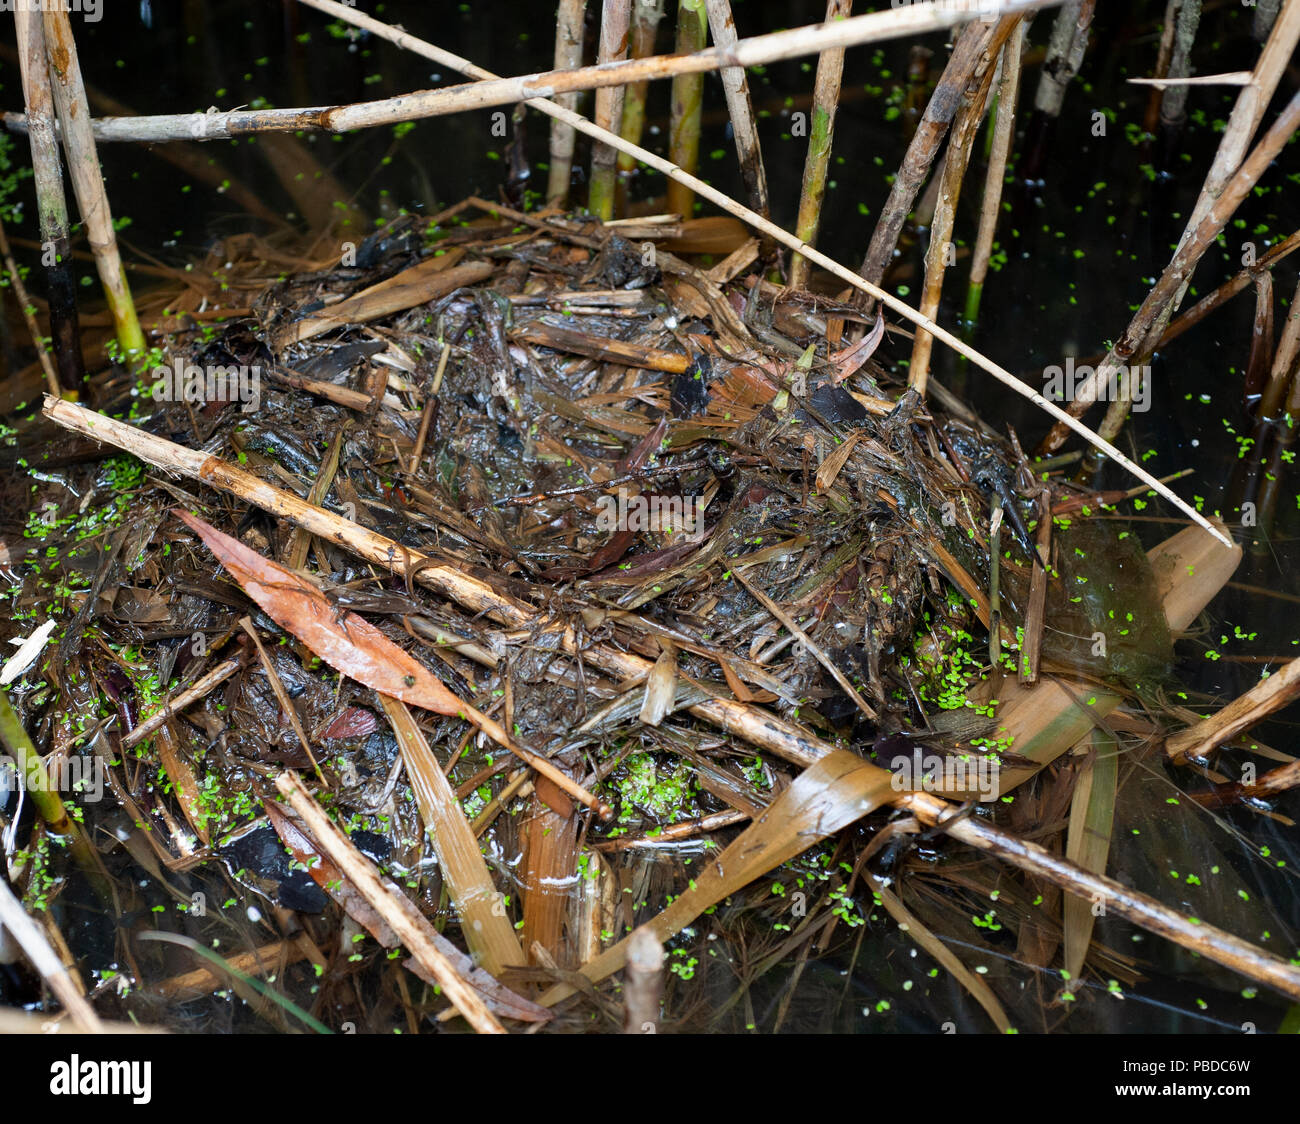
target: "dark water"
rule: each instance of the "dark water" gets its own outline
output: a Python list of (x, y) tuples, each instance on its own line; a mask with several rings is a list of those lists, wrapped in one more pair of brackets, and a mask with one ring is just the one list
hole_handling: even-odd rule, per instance
[[(1124, 78), (1149, 73), (1159, 41), (1155, 23), (1164, 4), (1101, 5), (1092, 49), (1049, 143), (1041, 183), (1011, 187), (999, 230), (1000, 269), (990, 275), (974, 344), (1039, 388), (1044, 366), (1099, 352), (1118, 334), (1172, 253), (1236, 95), (1233, 89), (1192, 89), (1188, 124), (1165, 158), (1163, 142), (1138, 143), (1147, 94)], [(75, 22), (86, 80), (141, 113), (187, 112), (208, 107), (322, 105), (378, 98), (459, 81), (428, 62), (342, 28), (296, 3), (111, 2), (101, 23)], [(1295, 599), (1299, 502), (1290, 464), (1270, 536), (1240, 526), (1231, 505), (1241, 436), (1251, 432), (1240, 389), (1250, 341), (1252, 303), (1247, 293), (1156, 357), (1150, 410), (1136, 415), (1121, 444), (1158, 477), (1191, 467), (1177, 491), (1226, 517), (1248, 550), (1234, 580)], [(494, 198), (505, 175), (505, 138), (493, 137), (489, 110), (343, 136), (304, 136), (314, 155), (369, 214), (431, 213), (474, 192)], [(886, 42), (849, 51), (820, 245), (846, 265), (858, 265), (905, 146), (899, 111), (909, 46)], [(845, 993), (833, 1029), (933, 1031), (949, 1017), (974, 1028), (981, 1016), (944, 974), (931, 981), (884, 925), (867, 940), (851, 978), (845, 962), (829, 961), (807, 970), (785, 1024), (788, 1029), (829, 1029), (819, 1011), (825, 991)], [(104, 145), (100, 154), (126, 245), (181, 266), (222, 236), (260, 227), (219, 192), (197, 183), (139, 145)], [(1213, 628), (1179, 646), (1179, 673), (1189, 688), (1219, 699), (1234, 697), (1300, 650), (1295, 601), (1230, 587), (1212, 605)], [(503, 75), (549, 69), (555, 15), (550, 4), (479, 5), (389, 0), (380, 16)], [(804, 141), (789, 135), (789, 112), (807, 104), (815, 64), (810, 60), (773, 65), (752, 79), (776, 222), (792, 227), (804, 157)], [(1259, 251), (1300, 225), (1294, 188), (1300, 165), (1292, 144), (1230, 227), (1223, 247), (1206, 255), (1186, 306), (1237, 271), (1246, 240)], [(1276, 1022), (1279, 1005), (1263, 996), (1251, 1003), (1220, 987), (1207, 1014), (1169, 976), (1088, 1027), (1195, 1031), (1234, 1028), (1256, 1011), (1261, 1027)], [(1229, 817), (1289, 869), (1232, 858), (1273, 907), (1280, 929), (1300, 930), (1294, 829), (1243, 813)], [(1193, 63), (1199, 73), (1251, 68), (1259, 50), (1249, 33), (1253, 9), (1228, 5), (1206, 15)], [(707, 77), (701, 175), (741, 199), (720, 83)], [(206, 150), (278, 213), (294, 208), (254, 140), (211, 143)], [(975, 370), (966, 391), (987, 420), (1014, 424), (1028, 446), (1047, 428), (1034, 409)], [(734, 5), (741, 35), (818, 21), (822, 4), (745, 1)], [(535, 188), (544, 189), (548, 122), (529, 114), (525, 134)], [(662, 152), (667, 130), (668, 86), (652, 86), (647, 145)], [(1133, 526), (1149, 545), (1177, 529), (1163, 508), (1150, 503)], [(981, 169), (970, 177), (958, 224), (959, 246), (973, 241)], [(1255, 732), (1285, 752), (1296, 745), (1294, 709)], [(940, 320), (956, 323), (965, 271), (955, 270)], [(1017, 156), (1039, 74), (1036, 64), (1025, 72)], [(0, 71), (6, 108), (20, 108), (20, 85), (8, 60)], [(895, 288), (915, 304), (920, 245), (905, 252), (915, 272)], [(1275, 271), (1280, 303), (1295, 290), (1293, 258)], [(631, 186), (637, 200), (662, 194), (663, 178), (649, 174)], [(989, 972), (1018, 986), (1025, 974), (1004, 965), (1013, 948)], [(936, 349), (938, 378), (956, 376), (953, 360)], [(1300, 797), (1280, 799), (1276, 809), (1300, 820)], [(1128, 487), (1131, 481), (1110, 468), (1101, 486)], [(1031, 43), (1045, 43), (1049, 13), (1031, 31)], [(1109, 116), (1105, 137), (1092, 135), (1097, 110)], [(18, 235), (35, 236), (31, 202)], [(758, 988), (754, 1000), (760, 1029), (768, 1023)], [(580, 137), (575, 167), (586, 167), (589, 151)], [(666, 20), (658, 49), (672, 49)], [(908, 357), (896, 341), (889, 359)], [(771, 984), (775, 1004), (785, 976)]]

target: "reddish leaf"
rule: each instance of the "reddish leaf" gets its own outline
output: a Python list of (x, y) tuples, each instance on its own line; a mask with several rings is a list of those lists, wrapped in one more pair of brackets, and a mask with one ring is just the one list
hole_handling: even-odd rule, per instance
[(379, 721), (374, 712), (362, 707), (349, 706), (335, 718), (324, 731), (322, 736), (327, 739), (345, 739), (363, 736), (373, 732), (379, 728)]
[(342, 613), (311, 583), (181, 509), (173, 509), (175, 514), (200, 536), (249, 596), (273, 619), (334, 668), (362, 684), (412, 705), (441, 714), (466, 716), (464, 704), (431, 672), (372, 625), (352, 612)]

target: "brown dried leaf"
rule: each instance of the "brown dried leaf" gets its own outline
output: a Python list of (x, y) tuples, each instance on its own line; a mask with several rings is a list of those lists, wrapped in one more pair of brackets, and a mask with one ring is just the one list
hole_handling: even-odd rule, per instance
[(408, 703), (440, 714), (467, 717), (465, 705), (426, 668), (367, 621), (353, 613), (339, 613), (322, 592), (304, 578), (267, 559), (191, 514), (174, 508), (175, 515), (198, 534), (250, 597), (274, 620), (335, 669), (364, 685)]

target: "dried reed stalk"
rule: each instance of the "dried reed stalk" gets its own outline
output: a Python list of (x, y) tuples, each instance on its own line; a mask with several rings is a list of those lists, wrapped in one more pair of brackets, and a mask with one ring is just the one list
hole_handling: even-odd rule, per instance
[[(844, 49), (831, 49), (821, 53), (818, 59), (811, 110), (812, 115), (795, 230), (796, 238), (815, 246), (826, 187), (827, 173), (833, 141), (834, 121), (839, 99), (844, 57)], [(792, 258), (788, 282), (790, 288), (801, 289), (806, 287), (811, 268), (809, 260), (796, 253)], [(849, 18), (853, 0), (827, 0), (825, 23)]]
[[(859, 274), (868, 284), (879, 285), (892, 259), (904, 224), (958, 108), (961, 96), (977, 66), (993, 27), (976, 21), (966, 26), (958, 37), (950, 57), (905, 154), (875, 228)], [(875, 306), (872, 301), (859, 298), (863, 308), (869, 312)]]
[[(669, 148), (669, 158), (674, 165), (693, 175), (698, 165), (703, 89), (703, 75), (696, 73), (677, 73), (672, 79)], [(702, 0), (679, 0), (676, 38), (677, 55), (694, 54), (703, 50), (706, 36), (707, 19)], [(678, 180), (669, 180), (667, 192), (667, 208), (688, 220), (694, 214), (694, 194), (687, 185)]]
[[(588, 199), (588, 211), (603, 221), (609, 221), (614, 215), (617, 150), (607, 144), (597, 143), (592, 146), (591, 176)], [(601, 29), (598, 53), (598, 66), (627, 58), (631, 0), (603, 0)], [(596, 90), (594, 120), (600, 128), (615, 132), (620, 131), (624, 97), (623, 87), (609, 86)]]
[(81, 349), (75, 290), (70, 261), (69, 224), (62, 179), (62, 167), (54, 124), (55, 110), (46, 57), (44, 29), (40, 15), (20, 5), (14, 8), (18, 47), (42, 245), (42, 260), (47, 269), (50, 327), (61, 388), (75, 394), (85, 386), (85, 369)]
[(1004, 179), (1014, 131), (1026, 26), (1025, 19), (1020, 19), (1003, 50), (1001, 76), (997, 98), (996, 121), (984, 188), (979, 228), (973, 250), (965, 313), (968, 328), (973, 326), (977, 318), (1000, 210)]
[[(547, 198), (548, 204), (562, 206), (567, 203), (571, 177), (576, 135), (572, 126), (557, 118), (551, 122)], [(554, 64), (555, 71), (571, 71), (581, 68), (585, 0), (559, 0), (557, 11), (557, 22)], [(571, 111), (577, 110), (578, 93), (561, 94), (556, 100), (558, 104)]]
[[(382, 126), (439, 115), (549, 98), (562, 93), (624, 85), (633, 81), (706, 73), (729, 67), (751, 67), (814, 54), (835, 47), (845, 47), (945, 29), (967, 18), (961, 7), (925, 3), (859, 16), (831, 25), (813, 25), (741, 40), (728, 52), (715, 47), (687, 55), (656, 56), (599, 66), (506, 78), (497, 77), (448, 89), (412, 92), (388, 99), (351, 105), (99, 119), (94, 126), (97, 141), (212, 140), (253, 133), (310, 130), (344, 132), (361, 127)], [(365, 14), (335, 0), (298, 0), (311, 7), (354, 23)], [(1019, 12), (1053, 5), (1060, 0), (1004, 0), (997, 12)], [(421, 40), (389, 27), (385, 38), (407, 47)]]
[[(1195, 241), (1205, 221), (1235, 181), (1248, 192), (1254, 181), (1237, 181), (1244, 169), (1243, 158), (1300, 38), (1300, 4), (1287, 4), (1258, 59), (1251, 83), (1241, 91), (1175, 256), (1150, 294), (1091, 377), (1082, 381), (1070, 406), (1071, 416), (1082, 416), (1093, 403), (1109, 370), (1139, 362), (1152, 352), (1185, 289), (1186, 278), (1200, 259), (1189, 259), (1184, 255), (1189, 243)], [(1060, 424), (1052, 429), (1039, 447), (1042, 454), (1056, 451), (1067, 437)], [(1170, 285), (1171, 274), (1177, 270), (1181, 275)], [(1111, 425), (1117, 432), (1119, 423), (1112, 416)]]
[[(746, 73), (743, 67), (731, 66), (721, 70), (722, 83), (735, 139), (740, 170), (751, 208), (765, 218), (770, 217), (768, 187)], [(730, 0), (705, 0), (711, 34), (717, 49), (724, 52), (733, 49), (738, 40)]]
[(1058, 118), (1070, 81), (1074, 78), (1085, 54), (1095, 7), (1095, 0), (1069, 0), (1058, 13), (1053, 25), (1035, 99), (1035, 110), (1049, 118)]
[(143, 355), (146, 346), (118, 251), (112, 216), (100, 171), (89, 111), (68, 12), (55, 7), (45, 11), (44, 26), (53, 93), (75, 195), (115, 326), (117, 340), (126, 358)]
[[(954, 232), (957, 207), (968, 162), (994, 77), (994, 60), (1020, 17), (1008, 16), (998, 23), (986, 43), (980, 61), (962, 97), (961, 107), (954, 121), (937, 194), (935, 212), (930, 224), (930, 239), (925, 259), (925, 272), (919, 311), (928, 318), (937, 316), (947, 267), (956, 263)], [(924, 395), (926, 391), (933, 336), (919, 330), (915, 335), (908, 373), (909, 385)]]

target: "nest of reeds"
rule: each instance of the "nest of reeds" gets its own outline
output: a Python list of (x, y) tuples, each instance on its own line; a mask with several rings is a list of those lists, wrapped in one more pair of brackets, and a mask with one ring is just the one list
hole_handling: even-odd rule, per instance
[[(884, 948), (920, 943), (917, 1001), (887, 1018), (922, 1027), (942, 1009), (999, 1025), (1051, 1025), (1059, 992), (1040, 977), (1060, 942), (1098, 991), (1133, 984), (1146, 970), (1091, 913), (1071, 914), (1050, 880), (1003, 865), (978, 831), (1008, 829), (1064, 850), (1076, 783), (1107, 791), (1118, 850), (1125, 815), (1146, 815), (1150, 736), (1161, 728), (1170, 643), (1160, 599), (1203, 604), (1221, 579), (1205, 536), (1147, 557), (1104, 523), (1077, 518), (1108, 501), (1028, 464), (1015, 443), (960, 405), (923, 407), (881, 364), (898, 330), (851, 304), (766, 281), (756, 246), (731, 222), (596, 221), (526, 215), (473, 200), (427, 222), (403, 221), (360, 245), (356, 258), (267, 285), (266, 249), (248, 240), (217, 248), (235, 321), (204, 325), (202, 285), (173, 294), (170, 347), (144, 379), (118, 368), (96, 389), (104, 414), (128, 418), (141, 438), (124, 453), (62, 439), (22, 540), (9, 536), (13, 615), (66, 613), (54, 657), (12, 691), (21, 723), (59, 758), (103, 763), (104, 801), (83, 805), (99, 875), (69, 881), (40, 824), (21, 856), (27, 894), (82, 903), (105, 892), (117, 913), (222, 949), (222, 963), (196, 967), (191, 951), (88, 919), (77, 939), (108, 951), (134, 985), (109, 1003), (207, 1026), (353, 1022), (372, 1029), (453, 1016), (442, 971), (460, 975), (494, 1018), (572, 1027), (648, 1018), (667, 1027), (737, 1028), (803, 1009), (823, 1027), (848, 1026), (864, 989), (808, 977), (809, 991), (774, 992), (765, 981), (775, 964), (857, 963), (867, 934)], [(647, 968), (650, 1001), (627, 966), (627, 1013), (611, 980), (634, 930), (665, 940), (669, 972)], [(343, 859), (310, 814), (324, 807), (359, 850)], [(389, 694), (365, 660), (415, 661)], [(1174, 567), (1195, 556), (1208, 589), (1189, 594)], [(375, 910), (362, 867), (405, 904)], [(424, 675), (455, 697), (449, 708), (426, 702)], [(420, 947), (385, 909), (413, 911)], [(955, 998), (932, 982), (940, 968), (966, 990)], [(997, 988), (1027, 965), (1034, 988)], [(1134, 749), (1116, 783), (1115, 738)]]

